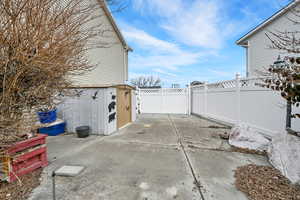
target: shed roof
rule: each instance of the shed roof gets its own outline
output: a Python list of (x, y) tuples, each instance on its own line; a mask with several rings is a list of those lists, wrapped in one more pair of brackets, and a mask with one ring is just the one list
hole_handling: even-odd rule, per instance
[(126, 84), (105, 84), (101, 85), (74, 85), (67, 88), (65, 89), (92, 89), (109, 88), (124, 88), (134, 90), (136, 90), (136, 88), (130, 85)]

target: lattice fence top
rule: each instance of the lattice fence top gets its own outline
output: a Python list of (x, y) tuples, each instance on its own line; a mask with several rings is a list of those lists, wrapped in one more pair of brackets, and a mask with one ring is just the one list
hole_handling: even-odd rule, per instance
[(240, 82), (240, 87), (244, 88), (243, 87), (257, 86), (257, 85), (262, 83), (265, 78), (249, 78), (247, 79), (241, 79)]
[[(236, 78), (235, 80), (231, 80), (214, 83), (205, 85), (193, 86), (192, 89), (194, 91), (200, 91), (205, 89), (206, 86), (208, 90), (211, 89), (221, 89), (236, 88), (238, 85), (237, 84), (238, 82)], [(239, 79), (239, 85), (240, 83), (239, 87), (243, 88), (246, 87), (252, 87), (257, 86), (262, 83), (262, 81), (267, 77), (261, 77), (259, 78), (249, 78)]]
[(166, 93), (186, 93), (187, 91), (187, 89), (183, 88), (166, 88), (168, 89), (163, 89), (163, 92)]
[[(199, 92), (206, 89), (207, 88), (208, 90), (213, 89), (224, 89), (237, 88), (238, 84), (237, 86), (238, 81), (236, 80), (239, 80), (239, 87), (242, 88), (249, 87), (253, 87), (257, 86), (262, 83), (262, 81), (267, 77), (261, 77), (259, 78), (251, 78), (237, 79), (219, 82), (205, 85), (205, 84), (193, 86), (191, 88), (193, 92)], [(150, 94), (148, 95), (153, 95), (158, 94), (156, 95), (169, 94), (185, 94), (189, 91), (188, 90), (187, 88), (162, 88), (158, 89), (140, 89), (140, 94), (145, 95)]]
[(141, 89), (139, 90), (141, 94), (160, 94), (161, 93), (161, 89)]
[(185, 94), (187, 93), (187, 89), (185, 88), (163, 88), (159, 89), (140, 89), (140, 94), (145, 95), (150, 94), (148, 95), (153, 95), (157, 94), (159, 95), (164, 94), (168, 95), (166, 94)]
[(230, 80), (228, 81), (224, 81), (216, 83), (210, 84), (207, 85), (208, 90), (209, 89), (222, 88), (235, 88), (236, 86), (236, 80)]

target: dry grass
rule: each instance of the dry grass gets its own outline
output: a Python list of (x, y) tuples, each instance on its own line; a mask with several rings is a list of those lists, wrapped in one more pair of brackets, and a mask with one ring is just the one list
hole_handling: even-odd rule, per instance
[(15, 181), (17, 182), (12, 183), (0, 182), (0, 199), (3, 200), (26, 200), (30, 194), (33, 190), (35, 188), (40, 185), (40, 179), (42, 170), (40, 169), (30, 174), (20, 177), (21, 182)]

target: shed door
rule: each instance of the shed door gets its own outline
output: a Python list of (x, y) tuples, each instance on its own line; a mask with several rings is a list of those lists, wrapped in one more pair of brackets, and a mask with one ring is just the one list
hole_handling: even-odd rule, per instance
[(131, 90), (126, 88), (118, 88), (117, 93), (117, 118), (118, 128), (120, 128), (126, 125), (132, 121), (131, 118)]

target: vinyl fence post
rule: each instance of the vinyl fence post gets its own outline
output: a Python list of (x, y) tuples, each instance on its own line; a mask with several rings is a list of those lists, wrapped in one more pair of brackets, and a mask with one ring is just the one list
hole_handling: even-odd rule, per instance
[(138, 86), (137, 89), (137, 93), (138, 91), (137, 98), (137, 104), (138, 114), (141, 114), (142, 113), (141, 108), (142, 99), (141, 98), (141, 90)]
[(161, 102), (162, 100), (161, 107), (162, 105), (161, 109), (162, 113), (166, 113), (164, 112), (165, 108), (164, 110), (165, 106), (165, 97), (164, 99), (165, 91), (164, 90), (166, 89), (162, 88), (161, 89)]
[(237, 73), (236, 76), (236, 93), (237, 105), (237, 109), (236, 113), (237, 111), (236, 119), (237, 117), (236, 121), (237, 125), (240, 125), (241, 121), (241, 86), (240, 81), (241, 83), (241, 78), (239, 73)]
[(207, 95), (208, 91), (207, 82), (204, 82), (204, 117), (207, 117), (207, 111), (208, 109), (207, 108), (208, 104), (207, 99)]
[(192, 89), (190, 84), (189, 83), (188, 90), (188, 115), (191, 115), (192, 111)]

